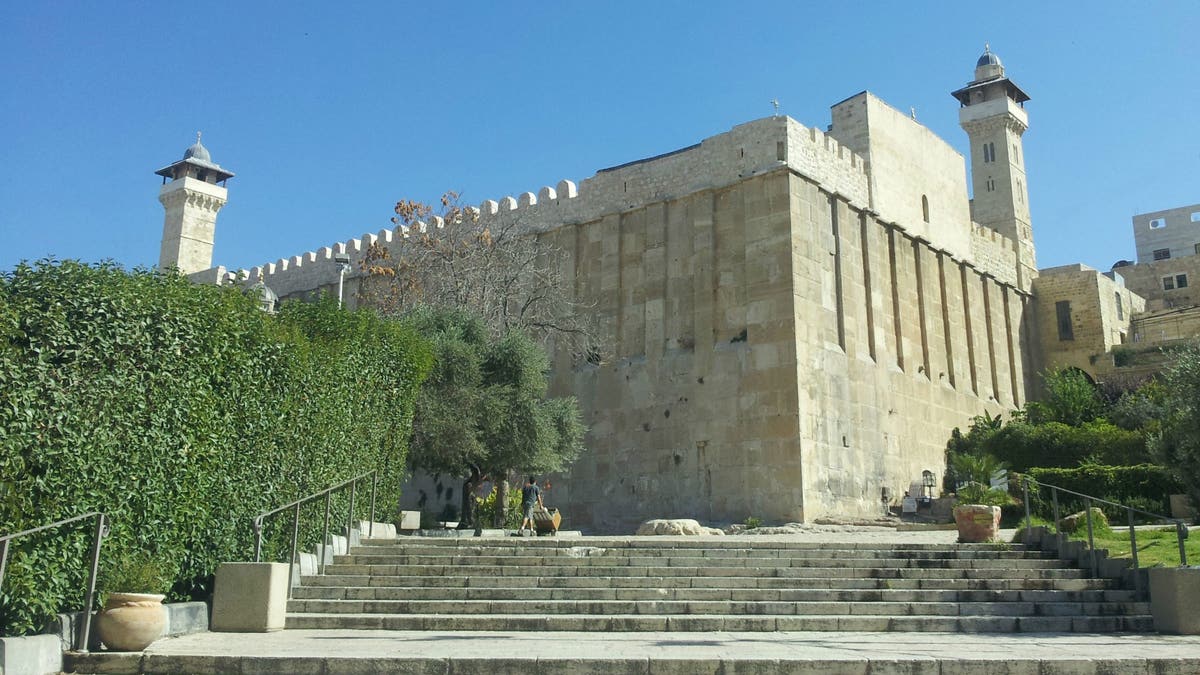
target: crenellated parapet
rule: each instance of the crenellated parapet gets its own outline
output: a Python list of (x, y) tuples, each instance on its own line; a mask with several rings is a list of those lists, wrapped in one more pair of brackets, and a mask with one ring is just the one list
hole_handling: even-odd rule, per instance
[[(486, 200), (466, 210), (486, 222), (514, 225), (529, 233), (547, 232), (564, 225), (595, 221), (607, 214), (634, 210), (656, 202), (678, 198), (700, 191), (722, 188), (763, 173), (784, 169), (796, 172), (859, 208), (869, 207), (868, 162), (831, 136), (786, 117), (770, 117), (746, 123), (681, 150), (601, 170), (578, 185), (569, 179), (514, 196)], [(393, 256), (400, 253), (405, 237), (449, 226), (436, 216), (427, 221), (383, 230), (227, 275), (247, 285), (263, 282), (282, 297), (336, 284), (340, 273), (335, 257), (349, 257), (352, 266), (345, 278), (359, 277), (361, 259), (371, 244), (379, 243), (389, 247)]]
[(1002, 282), (1019, 287), (1017, 275), (1017, 247), (1013, 240), (994, 229), (975, 223), (971, 223), (971, 263), (979, 270)]

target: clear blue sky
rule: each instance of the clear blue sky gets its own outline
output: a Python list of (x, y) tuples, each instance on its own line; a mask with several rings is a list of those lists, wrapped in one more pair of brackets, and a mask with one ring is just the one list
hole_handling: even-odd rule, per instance
[(402, 197), (433, 201), (445, 189), (461, 190), (467, 203), (532, 191), (565, 178), (580, 181), (601, 168), (675, 149), (771, 113), (770, 99), (803, 124), (825, 128), (831, 105), (866, 88), (903, 111), (915, 106), (919, 119), (964, 154), (967, 150), (950, 91), (968, 82), (986, 40), (1003, 59), (1009, 74), (1031, 97), (1025, 146), (1034, 228), (1041, 267), (1080, 261), (1105, 270), (1119, 258), (1134, 258), (1131, 214), (1200, 202), (1200, 39), (1200, 2), (971, 2), (902, 3), (690, 2), (261, 3), (257, 2), (4, 2), (0, 8), (0, 271), (48, 255), (147, 266), (157, 263), (162, 218), (153, 171), (178, 159), (200, 129), (215, 161), (234, 172), (229, 203), (219, 216), (214, 263), (237, 269), (272, 261), (387, 227), (393, 203)]

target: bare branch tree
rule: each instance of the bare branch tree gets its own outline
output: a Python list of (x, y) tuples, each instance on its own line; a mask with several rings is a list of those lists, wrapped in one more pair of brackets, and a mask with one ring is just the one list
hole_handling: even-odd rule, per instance
[[(595, 361), (599, 356), (591, 306), (572, 296), (573, 280), (562, 278), (564, 253), (536, 234), (522, 232), (519, 221), (492, 222), (479, 216), (478, 210), (461, 207), (458, 193), (448, 192), (441, 197), (439, 212), (445, 227), (413, 231), (392, 248), (380, 243), (372, 244), (362, 262), (365, 277), (359, 289), (359, 301), (387, 314), (403, 314), (418, 306), (469, 308), (480, 315), (493, 335), (502, 335), (512, 328), (522, 328), (544, 343), (551, 338), (577, 355)], [(428, 204), (403, 199), (395, 204), (393, 223), (414, 229), (417, 223), (431, 218), (436, 210)]]

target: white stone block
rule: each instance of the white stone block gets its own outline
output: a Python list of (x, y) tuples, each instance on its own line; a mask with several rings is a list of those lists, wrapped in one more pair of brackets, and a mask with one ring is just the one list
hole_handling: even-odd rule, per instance
[(284, 563), (224, 563), (217, 570), (213, 605), (212, 630), (218, 632), (266, 632), (284, 629), (287, 598), (288, 565)]

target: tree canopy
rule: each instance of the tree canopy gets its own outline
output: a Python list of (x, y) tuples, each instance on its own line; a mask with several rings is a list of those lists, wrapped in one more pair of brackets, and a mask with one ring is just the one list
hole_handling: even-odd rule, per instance
[(497, 222), (481, 218), (477, 210), (461, 207), (457, 193), (449, 192), (442, 196), (438, 217), (443, 227), (417, 225), (434, 216), (434, 207), (405, 199), (395, 204), (392, 221), (411, 230), (409, 236), (398, 240), (396, 256), (387, 245), (377, 243), (370, 246), (361, 265), (365, 275), (358, 294), (360, 302), (389, 315), (402, 315), (418, 307), (467, 308), (477, 314), (495, 339), (519, 328), (540, 341), (551, 337), (579, 354), (597, 351), (589, 312), (570, 291), (574, 280), (562, 278), (562, 252), (540, 237), (522, 231), (520, 219)]
[[(433, 370), (419, 393), (415, 409), (410, 459), (412, 465), (430, 471), (468, 477), (476, 483), (481, 474), (489, 474), (499, 482), (513, 470), (535, 474), (565, 469), (580, 454), (585, 431), (574, 397), (548, 398), (547, 375), (548, 361), (543, 350), (524, 331), (515, 328), (492, 340), (481, 317), (465, 309), (424, 307), (408, 313), (407, 322), (431, 341), (435, 358)], [(473, 508), (464, 489), (464, 511)], [(462, 521), (470, 521), (468, 512)]]
[(1163, 403), (1164, 415), (1160, 431), (1151, 435), (1150, 446), (1157, 460), (1169, 470), (1186, 487), (1193, 505), (1200, 505), (1200, 346), (1194, 346), (1189, 349), (1180, 351), (1174, 366), (1168, 371), (1166, 378), (1166, 395)]

